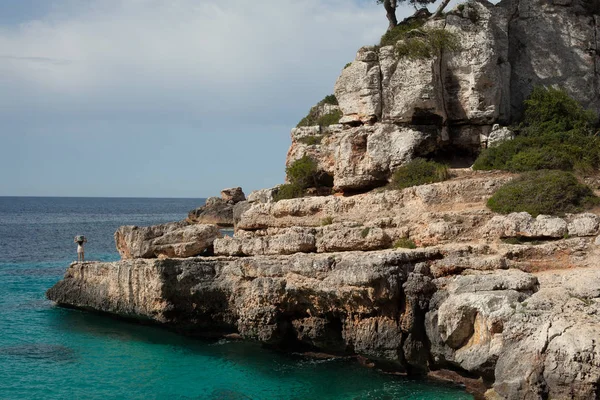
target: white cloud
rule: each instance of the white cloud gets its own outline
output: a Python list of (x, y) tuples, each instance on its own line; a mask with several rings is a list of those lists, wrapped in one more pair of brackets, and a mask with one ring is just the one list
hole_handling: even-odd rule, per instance
[(371, 2), (355, 3), (348, 0), (201, 0), (99, 0), (90, 2), (73, 1), (60, 3), (47, 17), (0, 30), (0, 106), (10, 105), (14, 109), (37, 108), (46, 113), (104, 115), (147, 113), (176, 114), (196, 118), (206, 118), (212, 115), (268, 115), (268, 108), (280, 110), (306, 103), (311, 95), (313, 103), (332, 90), (335, 78), (345, 63), (352, 59), (357, 48), (364, 44), (375, 43), (386, 26), (383, 8)]

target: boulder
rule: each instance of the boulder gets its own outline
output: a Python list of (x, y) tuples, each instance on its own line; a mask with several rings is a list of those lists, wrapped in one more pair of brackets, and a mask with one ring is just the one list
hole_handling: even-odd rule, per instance
[(215, 197), (211, 197), (206, 200), (206, 204), (189, 212), (187, 220), (192, 223), (203, 224), (212, 224), (224, 227), (232, 227), (234, 224), (234, 214), (233, 216), (234, 205), (221, 198)]
[(221, 199), (225, 201), (228, 204), (232, 205), (242, 201), (245, 201), (246, 199), (245, 195), (241, 187), (237, 187), (233, 188), (229, 188), (221, 190)]
[(486, 147), (490, 148), (495, 147), (501, 144), (501, 143), (509, 140), (513, 140), (515, 136), (513, 132), (507, 127), (502, 127), (498, 124), (495, 124), (492, 129), (492, 130), (487, 137)]
[(222, 236), (218, 228), (213, 225), (191, 224), (186, 221), (182, 221), (146, 227), (130, 226), (122, 226), (114, 234), (117, 249), (123, 259), (164, 257), (175, 258), (191, 257), (200, 255), (212, 246), (215, 239)]
[(494, 237), (498, 238), (517, 237), (542, 238), (562, 238), (567, 234), (568, 230), (567, 222), (562, 218), (545, 215), (538, 215), (535, 219), (528, 212), (520, 212), (518, 213), (512, 213), (505, 216), (496, 216), (489, 221), (481, 230), (482, 235), (489, 238)]

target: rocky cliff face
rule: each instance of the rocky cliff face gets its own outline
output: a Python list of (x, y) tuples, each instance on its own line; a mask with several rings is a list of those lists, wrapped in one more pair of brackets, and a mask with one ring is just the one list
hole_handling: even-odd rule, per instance
[[(442, 51), (429, 58), (401, 58), (392, 46), (362, 48), (337, 81), (335, 91), (339, 106), (322, 101), (293, 133), (287, 164), (309, 154), (323, 173), (330, 175), (337, 190), (354, 196), (307, 197), (273, 202), (277, 188), (253, 192), (245, 202), (242, 190), (228, 190), (191, 213), (186, 221), (146, 228), (123, 227), (114, 235), (123, 260), (115, 263), (73, 263), (63, 279), (47, 292), (49, 298), (61, 305), (105, 312), (124, 317), (158, 323), (190, 334), (217, 335), (231, 334), (283, 347), (366, 357), (380, 366), (418, 375), (449, 369), (459, 381), (465, 377), (479, 381), (479, 397), (494, 399), (600, 398), (600, 217), (593, 213), (557, 217), (519, 213), (498, 216), (484, 207), (488, 198), (514, 175), (502, 172), (476, 172), (465, 169), (451, 169), (452, 180), (400, 190), (367, 190), (385, 184), (394, 170), (414, 157), (470, 153), (513, 135), (499, 125), (518, 119), (521, 102), (535, 84), (560, 85), (589, 107), (599, 111), (596, 41), (597, 1), (561, 0), (506, 0), (496, 5), (474, 0), (456, 8), (443, 19), (426, 23), (425, 29), (442, 29), (460, 37), (460, 50)], [(215, 225), (235, 225), (235, 236), (221, 238)], [(319, 126), (308, 122), (328, 120), (332, 114), (342, 114), (339, 125)]]
[[(396, 191), (363, 194), (350, 197), (326, 196), (271, 202), (252, 195), (253, 203), (240, 202), (235, 237), (214, 240), (214, 251), (221, 256), (165, 259), (131, 259), (113, 263), (73, 263), (61, 281), (48, 291), (48, 298), (62, 305), (106, 312), (124, 317), (152, 321), (191, 334), (210, 335), (238, 334), (242, 337), (284, 347), (366, 357), (382, 366), (418, 375), (445, 368), (479, 380), (488, 398), (594, 398), (600, 381), (599, 355), (594, 344), (600, 341), (600, 283), (598, 239), (600, 219), (596, 214), (568, 215), (564, 217), (530, 216), (526, 212), (497, 217), (484, 209), (484, 203), (498, 185), (512, 178), (509, 174), (463, 172), (453, 180)], [(416, 249), (393, 248), (395, 243), (415, 242)], [(503, 243), (502, 238), (520, 238), (521, 244)]]
[[(450, 11), (443, 20), (428, 21), (422, 29), (442, 29), (454, 35), (460, 43), (459, 49), (444, 49), (430, 57), (414, 59), (399, 55), (394, 46), (364, 47), (358, 51), (356, 58), (341, 74), (335, 85), (335, 95), (343, 114), (339, 125), (327, 127), (303, 127), (292, 130), (292, 145), (288, 153), (287, 165), (307, 154), (317, 160), (321, 169), (333, 177), (336, 191), (363, 191), (385, 184), (394, 170), (414, 157), (427, 156), (457, 163), (471, 161), (470, 156), (495, 140), (494, 124), (505, 125), (519, 119), (523, 103), (535, 85), (560, 86), (589, 109), (600, 111), (597, 28), (597, 6), (595, 1), (561, 0), (505, 0), (496, 5), (483, 1), (470, 1)], [(305, 139), (311, 136), (319, 136), (319, 144)]]

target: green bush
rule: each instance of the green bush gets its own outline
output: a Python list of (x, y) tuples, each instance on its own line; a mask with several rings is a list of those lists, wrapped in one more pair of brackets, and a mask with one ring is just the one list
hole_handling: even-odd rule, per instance
[(397, 169), (393, 175), (390, 187), (394, 189), (401, 189), (413, 186), (443, 181), (449, 178), (448, 166), (434, 162), (418, 158)]
[(297, 125), (297, 127), (308, 126), (312, 126), (316, 125), (327, 126), (338, 123), (342, 115), (341, 111), (335, 111), (331, 113), (323, 115), (319, 117), (319, 107), (325, 104), (334, 105), (338, 105), (338, 99), (332, 94), (328, 95), (316, 105), (311, 108), (307, 116), (304, 117)]
[(338, 101), (334, 94), (329, 94), (331, 95), (327, 95), (322, 101), (322, 103), (326, 104), (335, 105), (339, 105)]
[(525, 104), (524, 117), (518, 128), (519, 134), (514, 140), (505, 142), (496, 147), (484, 150), (479, 156), (474, 164), (473, 168), (479, 170), (499, 169), (520, 172), (547, 169), (556, 169), (570, 171), (588, 172), (600, 167), (600, 139), (594, 135), (595, 113), (585, 109), (563, 91), (558, 89), (536, 87)]
[(279, 186), (277, 193), (273, 197), (275, 202), (282, 200), (302, 197), (304, 194), (304, 189), (298, 185), (290, 183), (291, 184), (286, 184)]
[(317, 125), (324, 126), (328, 126), (336, 124), (338, 124), (342, 116), (343, 115), (341, 110), (336, 110), (321, 116), (317, 121)]
[(565, 213), (575, 213), (598, 204), (600, 199), (596, 197), (590, 188), (580, 183), (571, 172), (542, 170), (524, 173), (518, 178), (504, 185), (488, 200), (487, 205), (492, 211), (504, 214), (515, 212), (528, 212), (534, 217), (540, 214), (561, 215)]
[(351, 66), (352, 64), (352, 62), (347, 63), (344, 67), (344, 69), (345, 69)]
[(396, 248), (416, 249), (417, 247), (414, 241), (408, 238), (402, 238), (393, 243), (393, 247)]
[(308, 156), (304, 156), (294, 162), (286, 168), (286, 174), (288, 179), (291, 184), (294, 184), (303, 189), (306, 189), (310, 187), (318, 187), (318, 173), (316, 161)]
[(328, 216), (324, 218), (320, 221), (321, 226), (325, 226), (330, 225), (333, 223), (333, 217), (329, 216)]
[(406, 39), (409, 32), (422, 27), (426, 19), (413, 19), (408, 22), (401, 23), (391, 30), (387, 31), (381, 38), (380, 42), (380, 46), (394, 45), (400, 40)]
[(317, 135), (313, 136), (308, 136), (298, 139), (298, 142), (303, 143), (309, 145), (315, 145), (320, 144), (324, 136), (325, 135)]
[(302, 197), (305, 193), (306, 189), (319, 186), (319, 173), (316, 161), (307, 156), (305, 156), (295, 161), (286, 168), (286, 173), (289, 183), (280, 186), (277, 193), (274, 197), (275, 201), (286, 199)]
[(361, 236), (363, 239), (367, 237), (369, 235), (371, 227), (367, 227), (365, 228), (361, 231)]
[(456, 51), (460, 49), (460, 41), (456, 34), (444, 29), (435, 28), (421, 31), (411, 35), (397, 44), (397, 50), (399, 57), (406, 57), (410, 59), (417, 59), (430, 58), (438, 54), (443, 50), (449, 50)]

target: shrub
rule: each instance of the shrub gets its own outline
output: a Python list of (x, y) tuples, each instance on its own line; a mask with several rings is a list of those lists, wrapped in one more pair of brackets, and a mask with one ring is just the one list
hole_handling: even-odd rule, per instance
[(402, 238), (393, 243), (393, 247), (396, 248), (416, 249), (417, 247), (414, 241), (408, 238)]
[(336, 110), (321, 116), (317, 121), (317, 125), (324, 126), (328, 126), (336, 124), (338, 124), (342, 116), (343, 115), (341, 110)]
[(443, 181), (449, 179), (448, 166), (434, 162), (418, 158), (397, 169), (392, 176), (391, 187), (395, 189), (401, 189), (413, 186)]
[(381, 38), (380, 42), (380, 46), (394, 45), (400, 40), (406, 39), (409, 32), (422, 27), (426, 19), (412, 19), (412, 20), (398, 24), (395, 28), (386, 32)]
[(303, 189), (305, 189), (318, 186), (318, 173), (316, 161), (308, 156), (305, 156), (295, 161), (286, 168), (286, 174), (288, 179), (291, 184), (294, 184)]
[(321, 102), (325, 104), (335, 105), (339, 105), (338, 101), (334, 94), (332, 94), (325, 96), (325, 97)]
[(324, 136), (325, 135), (317, 135), (313, 136), (308, 136), (298, 139), (298, 142), (303, 143), (309, 145), (315, 145), (320, 144)]
[(352, 62), (347, 63), (344, 67), (344, 69), (345, 69), (351, 66), (352, 64)]
[(310, 187), (318, 187), (320, 173), (319, 173), (316, 161), (307, 156), (305, 156), (295, 161), (286, 168), (286, 173), (289, 183), (280, 186), (277, 193), (274, 197), (275, 201), (286, 199), (302, 197), (305, 193), (305, 190)]
[[(318, 125), (325, 126), (338, 123), (342, 115), (341, 111), (333, 112), (319, 117), (319, 111), (321, 106), (325, 104), (334, 105), (338, 105), (338, 102), (336, 96), (332, 94), (328, 95), (316, 105), (311, 108), (307, 116), (304, 117), (297, 125), (297, 127)], [(336, 118), (339, 113), (339, 115), (336, 120)]]
[(328, 216), (324, 218), (320, 221), (321, 226), (325, 226), (330, 225), (333, 223), (333, 218), (330, 216)]
[(412, 59), (430, 58), (438, 54), (443, 50), (453, 50), (455, 51), (460, 49), (460, 43), (457, 35), (444, 29), (432, 29), (424, 30), (412, 35), (401, 42), (397, 43), (397, 50), (399, 57), (406, 57)]
[(281, 200), (302, 197), (304, 194), (304, 189), (298, 185), (290, 183), (291, 184), (284, 184), (279, 187), (277, 193), (273, 197), (274, 201), (276, 202)]
[(370, 229), (372, 228), (367, 227), (365, 228), (361, 231), (361, 236), (363, 239), (367, 237), (370, 232)]
[(541, 214), (561, 215), (565, 213), (575, 213), (598, 204), (600, 199), (596, 197), (590, 188), (580, 183), (574, 175), (568, 172), (543, 170), (524, 173), (518, 178), (504, 185), (488, 200), (487, 205), (492, 211), (505, 214), (513, 212), (528, 212), (534, 217)]
[(536, 87), (533, 91), (529, 99), (525, 101), (524, 119), (518, 127), (520, 134), (514, 140), (505, 142), (496, 147), (484, 150), (479, 156), (473, 166), (474, 169), (483, 170), (499, 169), (520, 172), (547, 169), (558, 169), (568, 171), (576, 170), (582, 172), (588, 172), (597, 168), (600, 164), (600, 139), (594, 135), (594, 122), (596, 118), (593, 112), (586, 110), (562, 90), (552, 88), (548, 89)]

